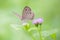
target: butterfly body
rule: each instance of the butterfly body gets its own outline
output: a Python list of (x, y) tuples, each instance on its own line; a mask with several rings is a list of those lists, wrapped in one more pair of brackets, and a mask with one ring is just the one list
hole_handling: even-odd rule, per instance
[(22, 13), (22, 16), (20, 16), (20, 15), (16, 13), (16, 17), (17, 15), (22, 21), (33, 20), (34, 18), (34, 14), (31, 9), (30, 7), (26, 6), (25, 6)]

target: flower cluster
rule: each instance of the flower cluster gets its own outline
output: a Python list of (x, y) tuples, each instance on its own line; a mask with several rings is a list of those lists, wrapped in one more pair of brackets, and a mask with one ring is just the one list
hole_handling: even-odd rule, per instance
[[(35, 30), (36, 31), (37, 30), (39, 32), (39, 36), (41, 37), (39, 39), (42, 40), (42, 36), (41, 36), (42, 34), (41, 34), (41, 26), (40, 26), (40, 28), (38, 27), (38, 25), (41, 25), (43, 23), (43, 18), (39, 18), (32, 21), (32, 22), (36, 27), (30, 27), (30, 25), (28, 23), (23, 23), (23, 25), (24, 27), (23, 28), (28, 32), (30, 33), (31, 31)], [(33, 37), (34, 39), (35, 40), (35, 38)], [(33, 36), (33, 35), (32, 36)]]
[(42, 24), (43, 22), (43, 18), (40, 18), (33, 20), (33, 24), (35, 24), (37, 26)]

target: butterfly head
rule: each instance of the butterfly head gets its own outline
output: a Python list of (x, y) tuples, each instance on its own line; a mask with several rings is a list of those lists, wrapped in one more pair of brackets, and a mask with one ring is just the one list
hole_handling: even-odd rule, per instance
[(27, 6), (25, 6), (24, 9), (26, 11), (31, 11), (31, 8)]

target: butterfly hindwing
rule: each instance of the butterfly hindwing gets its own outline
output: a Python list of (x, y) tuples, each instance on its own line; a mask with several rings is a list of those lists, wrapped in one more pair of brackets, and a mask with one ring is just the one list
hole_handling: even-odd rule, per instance
[(22, 15), (22, 20), (32, 20), (34, 17), (34, 13), (32, 12), (30, 7), (26, 6), (23, 10)]

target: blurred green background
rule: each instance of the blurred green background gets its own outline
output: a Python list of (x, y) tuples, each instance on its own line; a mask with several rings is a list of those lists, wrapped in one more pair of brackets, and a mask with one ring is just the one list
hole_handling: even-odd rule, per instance
[(59, 38), (60, 36), (60, 30), (59, 32), (60, 28), (60, 0), (0, 0), (0, 40), (31, 40), (31, 37), (23, 32), (23, 30), (21, 30), (17, 31), (10, 27), (12, 26), (9, 25), (17, 23), (18, 24), (20, 24), (21, 20), (14, 15), (13, 11), (21, 15), (22, 13), (22, 11), (25, 6), (29, 6), (31, 8), (35, 15), (35, 18), (39, 18), (40, 17), (44, 18), (44, 22), (42, 26), (42, 29), (45, 30), (49, 30), (53, 29), (54, 31), (54, 27), (56, 29), (58, 29), (57, 36), (57, 40), (60, 40)]

